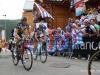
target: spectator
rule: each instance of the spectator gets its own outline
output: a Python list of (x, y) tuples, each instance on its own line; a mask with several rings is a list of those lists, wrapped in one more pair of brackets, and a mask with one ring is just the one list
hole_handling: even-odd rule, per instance
[(0, 53), (1, 53), (3, 45), (2, 40), (0, 40)]
[(98, 6), (98, 11), (97, 9), (98, 13), (96, 17), (96, 19), (99, 25), (100, 25), (100, 6)]

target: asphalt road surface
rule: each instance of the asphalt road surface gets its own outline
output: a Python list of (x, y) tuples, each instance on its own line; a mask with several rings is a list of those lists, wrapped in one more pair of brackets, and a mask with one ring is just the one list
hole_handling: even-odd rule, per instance
[(18, 65), (19, 66), (14, 66), (12, 60), (11, 56), (3, 56), (1, 57), (0, 55), (0, 75), (88, 75), (87, 72), (87, 67), (88, 61), (84, 60), (73, 59), (69, 60), (68, 58), (60, 57), (53, 57), (49, 56), (48, 59), (48, 61), (44, 64), (42, 64), (39, 60), (38, 58), (38, 60), (33, 62), (33, 66), (31, 70), (29, 71), (25, 71), (22, 64), (21, 65), (21, 61)]

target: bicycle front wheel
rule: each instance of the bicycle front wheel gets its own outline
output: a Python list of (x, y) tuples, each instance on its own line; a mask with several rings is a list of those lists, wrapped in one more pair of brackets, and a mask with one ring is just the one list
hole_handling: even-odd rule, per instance
[(38, 50), (39, 49), (35, 48), (33, 50), (33, 59), (36, 61), (38, 57)]
[(17, 48), (15, 47), (13, 47), (11, 48), (12, 52), (12, 57), (13, 63), (16, 67), (18, 65), (19, 61), (18, 55), (19, 57), (17, 50)]
[(25, 70), (29, 71), (32, 67), (33, 62), (33, 58), (31, 50), (27, 48), (28, 49), (25, 49), (24, 53), (23, 51), (22, 59), (22, 63), (25, 69)]
[(42, 45), (42, 46), (39, 53), (40, 57), (40, 59), (41, 63), (45, 63), (47, 60), (47, 49), (46, 45)]
[(100, 75), (100, 51), (96, 52), (90, 59), (88, 65), (88, 75)]

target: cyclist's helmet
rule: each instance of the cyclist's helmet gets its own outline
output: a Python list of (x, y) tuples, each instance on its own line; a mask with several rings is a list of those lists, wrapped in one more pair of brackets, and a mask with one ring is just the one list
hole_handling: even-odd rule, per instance
[(21, 21), (27, 21), (27, 17), (25, 16), (24, 15), (21, 19)]
[(40, 24), (39, 27), (40, 30), (46, 30), (46, 26), (42, 24)]

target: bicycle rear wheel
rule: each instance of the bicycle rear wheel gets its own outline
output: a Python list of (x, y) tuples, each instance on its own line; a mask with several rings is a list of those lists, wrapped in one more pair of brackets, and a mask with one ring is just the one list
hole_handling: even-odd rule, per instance
[(33, 58), (31, 50), (27, 48), (27, 50), (26, 48), (22, 55), (22, 63), (25, 69), (25, 70), (29, 71), (32, 67), (33, 62)]
[(43, 44), (40, 50), (39, 55), (40, 55), (40, 59), (41, 63), (45, 63), (47, 60), (47, 49), (46, 45)]
[(88, 75), (100, 75), (100, 51), (96, 52), (90, 59), (88, 65)]

